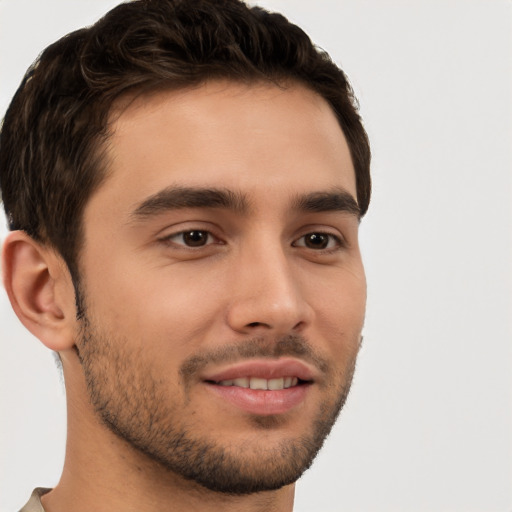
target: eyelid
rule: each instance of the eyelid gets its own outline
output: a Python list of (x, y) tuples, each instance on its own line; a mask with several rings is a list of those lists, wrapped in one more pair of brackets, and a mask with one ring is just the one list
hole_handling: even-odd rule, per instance
[[(346, 246), (346, 242), (344, 238), (338, 234), (336, 234), (323, 230), (319, 229), (309, 231), (298, 238), (292, 243), (293, 246), (298, 247), (303, 247), (319, 252), (326, 252), (335, 251)], [(298, 242), (308, 236), (314, 234), (326, 236), (335, 241), (335, 246), (333, 247), (320, 248), (316, 249), (307, 246), (305, 242), (300, 244)]]
[[(193, 226), (189, 228), (182, 228), (177, 231), (171, 232), (159, 237), (158, 241), (169, 246), (173, 246), (180, 249), (193, 250), (198, 250), (206, 248), (216, 244), (225, 244), (211, 229), (206, 229), (201, 227)], [(193, 246), (189, 246), (184, 243), (181, 243), (172, 239), (182, 236), (187, 233), (194, 232), (207, 233), (207, 242), (203, 245)]]

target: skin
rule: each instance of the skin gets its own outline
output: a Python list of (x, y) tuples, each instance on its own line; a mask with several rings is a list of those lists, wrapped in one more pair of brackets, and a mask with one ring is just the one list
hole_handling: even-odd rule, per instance
[[(356, 200), (355, 176), (346, 141), (331, 109), (320, 96), (300, 86), (245, 85), (216, 81), (191, 90), (158, 93), (138, 98), (122, 106), (113, 115), (107, 154), (109, 175), (89, 200), (84, 213), (85, 240), (79, 264), (88, 323), (86, 336), (83, 322), (77, 321), (71, 280), (61, 257), (18, 232), (10, 235), (4, 249), (5, 285), (14, 308), (26, 326), (50, 348), (58, 350), (63, 361), (68, 404), (68, 435), (65, 467), (59, 485), (42, 499), (47, 512), (94, 510), (154, 511), (159, 510), (292, 510), (294, 483), (274, 490), (238, 496), (217, 493), (178, 475), (110, 430), (98, 410), (101, 400), (126, 424), (141, 426), (158, 407), (153, 427), (157, 430), (172, 424), (242, 460), (256, 474), (276, 460), (278, 465), (287, 463), (281, 447), (301, 445), (320, 417), (332, 422), (350, 385), (364, 319), (366, 283), (358, 242), (359, 216), (350, 210), (306, 211), (296, 208), (297, 197), (317, 192), (341, 191)], [(192, 358), (219, 353), (252, 343), (258, 347), (258, 358), (298, 358), (310, 367), (315, 377), (301, 403), (280, 415), (251, 415), (213, 395), (202, 380), (205, 373), (222, 370), (233, 361), (214, 360), (184, 378), (183, 365)], [(178, 187), (228, 190), (245, 201), (244, 208), (204, 207), (161, 208), (150, 213), (140, 206), (159, 193)], [(314, 356), (275, 355), (275, 347), (288, 336), (302, 340)], [(206, 244), (189, 248), (182, 231), (209, 232)], [(309, 233), (325, 234), (328, 247), (308, 246)], [(149, 381), (157, 395), (137, 402)], [(91, 397), (91, 384), (96, 378), (102, 397)], [(252, 359), (238, 355), (236, 360)]]

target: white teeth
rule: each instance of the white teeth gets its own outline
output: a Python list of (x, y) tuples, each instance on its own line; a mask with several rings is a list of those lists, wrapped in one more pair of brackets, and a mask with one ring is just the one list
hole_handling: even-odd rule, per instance
[(249, 388), (249, 378), (245, 377), (241, 378), (238, 378), (233, 380), (233, 385), (236, 386), (245, 388)]
[(256, 390), (282, 390), (298, 385), (298, 377), (286, 377), (270, 379), (266, 379), (253, 377), (243, 377), (230, 380), (226, 380), (220, 381), (216, 384), (223, 386), (235, 386), (244, 388), (248, 388)]
[(277, 378), (275, 379), (269, 379), (267, 384), (269, 390), (280, 390), (284, 389), (284, 378)]
[(250, 380), (250, 388), (252, 389), (267, 390), (268, 388), (268, 384), (266, 379), (252, 377)]

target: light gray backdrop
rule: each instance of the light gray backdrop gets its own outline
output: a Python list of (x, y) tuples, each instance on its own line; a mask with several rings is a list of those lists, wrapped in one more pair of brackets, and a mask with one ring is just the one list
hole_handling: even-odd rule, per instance
[[(455, 512), (512, 512), (512, 184), (512, 2), (503, 0), (330, 0), (261, 0), (262, 5), (281, 11), (307, 30), (315, 42), (326, 49), (347, 72), (358, 95), (373, 147), (374, 197), (361, 234), (369, 284), (369, 301), (364, 343), (351, 396), (339, 422), (315, 464), (298, 483), (296, 511)], [(35, 486), (54, 486), (58, 479), (63, 458), (65, 431), (64, 392), (51, 355), (19, 325), (2, 290), (0, 294), (0, 510), (17, 511)], [(117, 2), (112, 0), (0, 0), (0, 114), (4, 111), (27, 66), (45, 46), (71, 30), (92, 22)], [(5, 221), (1, 218), (0, 236), (6, 236)]]

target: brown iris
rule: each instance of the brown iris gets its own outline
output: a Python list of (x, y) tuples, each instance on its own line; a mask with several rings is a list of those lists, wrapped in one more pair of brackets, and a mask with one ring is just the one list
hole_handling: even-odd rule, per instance
[(329, 240), (329, 236), (325, 234), (319, 233), (310, 233), (304, 237), (304, 242), (306, 247), (314, 249), (324, 249), (328, 246)]
[(203, 246), (207, 243), (209, 234), (207, 231), (193, 230), (191, 231), (187, 231), (182, 234), (184, 243), (188, 246), (192, 247), (196, 247)]

